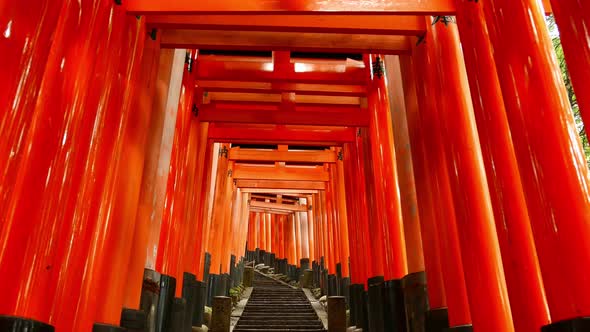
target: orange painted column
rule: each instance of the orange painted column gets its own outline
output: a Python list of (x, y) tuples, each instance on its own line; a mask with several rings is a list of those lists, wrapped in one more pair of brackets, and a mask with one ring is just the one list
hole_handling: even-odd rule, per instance
[(295, 236), (296, 240), (295, 245), (296, 249), (297, 259), (296, 265), (299, 266), (299, 261), (302, 257), (302, 244), (301, 223), (301, 219), (299, 213), (296, 212), (292, 215), (294, 216), (295, 226)]
[(414, 168), (412, 161), (411, 146), (406, 115), (406, 106), (400, 62), (399, 56), (390, 56), (385, 56), (385, 67), (388, 79), (388, 89), (392, 127), (395, 145), (395, 151), (398, 173), (406, 250), (408, 269), (408, 273), (412, 273), (421, 272), (425, 270), (420, 224), (416, 191)]
[(549, 313), (527, 207), (503, 99), (483, 10), (481, 3), (462, 1), (458, 3), (457, 21), (471, 90), (474, 109), (491, 196), (499, 242), (501, 250), (515, 329), (519, 331), (536, 331), (550, 322)]
[(345, 190), (343, 154), (342, 148), (337, 148), (337, 153), (338, 159), (334, 168), (335, 169), (336, 199), (339, 215), (340, 238), (337, 240), (340, 242), (341, 252), (342, 276), (345, 277), (350, 277), (349, 266), (350, 251), (349, 244), (348, 220), (346, 194)]
[[(333, 192), (332, 181), (328, 181), (326, 184), (326, 189), (323, 193), (323, 203), (324, 210), (326, 217), (326, 222), (327, 248), (329, 260), (328, 261), (328, 269), (330, 274), (336, 274), (336, 265), (339, 261), (338, 260), (338, 250), (337, 245), (335, 239), (335, 235), (337, 234), (337, 230), (335, 226), (334, 209), (332, 202), (332, 196)], [(325, 166), (324, 168), (329, 170), (329, 166)]]
[[(61, 11), (58, 26), (53, 32), (53, 42), (36, 103), (32, 111), (28, 129), (19, 144), (25, 149), (20, 156), (11, 153), (11, 157), (20, 158), (17, 172), (14, 181), (2, 182), (2, 194), (11, 192), (0, 214), (0, 270), (4, 273), (2, 285), (3, 298), (0, 313), (34, 318), (57, 326), (58, 330), (90, 329), (95, 320), (104, 318), (99, 310), (105, 301), (86, 297), (84, 293), (87, 281), (104, 281), (106, 272), (92, 267), (104, 266), (109, 259), (125, 260), (129, 253), (125, 245), (117, 246), (116, 237), (128, 235), (134, 220), (116, 224), (108, 223), (99, 212), (113, 211), (121, 151), (131, 110), (131, 102), (137, 90), (130, 82), (137, 83), (144, 40), (142, 21), (128, 20), (123, 8), (107, 2), (93, 4), (82, 2), (57, 5)], [(23, 21), (14, 21), (15, 36), (28, 33)], [(111, 48), (113, 53), (99, 59), (97, 49)], [(12, 8), (8, 7), (3, 13), (3, 18), (10, 16)], [(110, 294), (112, 290), (97, 285), (103, 293)], [(89, 254), (93, 249), (103, 253), (99, 257)], [(87, 186), (99, 189), (88, 196)], [(2, 171), (11, 172), (11, 160)], [(63, 310), (58, 313), (53, 312), (54, 306)], [(122, 298), (116, 298), (117, 304), (122, 305)], [(21, 81), (28, 88), (33, 89), (27, 82)], [(91, 275), (82, 275), (85, 268)], [(75, 319), (78, 324), (76, 328), (72, 328)], [(38, 40), (31, 40), (32, 48)], [(96, 80), (90, 80), (91, 75), (96, 75)], [(34, 70), (37, 64), (29, 63)]]
[(193, 195), (191, 205), (188, 207), (191, 211), (188, 218), (193, 218), (196, 224), (194, 230), (185, 235), (189, 238), (188, 248), (185, 253), (185, 269), (195, 275), (197, 280), (203, 281), (204, 257), (203, 237), (208, 230), (206, 230), (206, 223), (203, 217), (203, 212), (207, 198), (207, 187), (210, 176), (211, 176), (212, 150), (208, 141), (208, 123), (199, 122), (199, 134), (198, 143), (197, 166), (195, 171), (194, 188), (195, 193)]
[(213, 206), (207, 251), (211, 254), (211, 274), (217, 274), (221, 273), (222, 267), (222, 240), (224, 237), (224, 230), (225, 224), (224, 215), (227, 208), (224, 204), (226, 200), (227, 191), (226, 190), (229, 177), (230, 164), (228, 160), (229, 144), (221, 144), (218, 156), (217, 172), (214, 196), (214, 202)]
[(587, 1), (571, 0), (551, 0), (551, 6), (559, 31), (567, 66), (576, 95), (576, 99), (585, 125), (590, 128), (590, 84), (587, 79), (590, 75), (590, 5)]
[(219, 248), (220, 252), (219, 257), (220, 257), (221, 273), (229, 273), (229, 269), (231, 256), (231, 248), (232, 238), (235, 234), (233, 228), (233, 221), (232, 216), (233, 204), (235, 196), (236, 186), (233, 180), (233, 170), (235, 162), (231, 160), (228, 164), (228, 169), (226, 175), (227, 179), (225, 185), (225, 190), (224, 199), (221, 207), (223, 211), (220, 217), (223, 224), (223, 230), (217, 239), (220, 244)]
[(266, 231), (266, 244), (267, 246), (266, 251), (268, 252), (272, 252), (272, 246), (271, 241), (272, 237), (271, 222), (271, 215), (270, 213), (266, 213), (265, 215), (266, 217), (265, 221)]
[(377, 191), (376, 184), (379, 180), (378, 174), (382, 175), (381, 162), (376, 155), (373, 161), (371, 151), (374, 147), (376, 150), (379, 140), (375, 137), (369, 137), (376, 132), (365, 128), (360, 130), (360, 134), (357, 138), (357, 150), (359, 158), (362, 158), (362, 165), (360, 169), (363, 173), (359, 174), (359, 187), (365, 188), (365, 193), (367, 208), (367, 219), (361, 219), (361, 223), (367, 223), (366, 230), (369, 234), (371, 241), (367, 242), (370, 247), (371, 258), (370, 260), (371, 266), (369, 278), (380, 276), (384, 277), (387, 265), (389, 267), (386, 248), (388, 236), (387, 229), (388, 225), (383, 205), (384, 203), (381, 196), (382, 190), (378, 196)]
[(159, 41), (146, 36), (144, 51), (141, 67), (139, 91), (135, 96), (132, 106), (136, 111), (131, 113), (129, 122), (134, 125), (130, 126), (127, 135), (128, 151), (124, 155), (136, 156), (140, 171), (130, 177), (141, 182), (137, 187), (137, 203), (130, 203), (135, 206), (134, 216), (136, 220), (131, 250), (132, 257), (129, 261), (129, 272), (126, 279), (124, 307), (138, 309), (146, 257), (146, 250), (150, 229), (150, 221), (140, 217), (142, 209), (141, 198), (145, 188), (144, 180), (147, 176), (144, 166), (150, 158), (149, 154), (154, 150), (146, 145), (150, 135), (149, 130), (151, 126), (150, 121), (152, 120), (153, 102), (163, 98), (161, 92), (156, 90), (156, 84), (160, 52)]
[[(54, 39), (53, 35), (59, 20), (63, 1), (51, 2), (46, 0), (31, 7), (29, 3), (21, 2), (7, 2), (3, 5), (0, 17), (0, 25), (5, 28), (0, 44), (2, 51), (0, 55), (0, 70), (3, 76), (0, 82), (0, 107), (3, 111), (0, 116), (0, 130), (3, 134), (3, 138), (0, 142), (0, 211), (6, 211), (6, 206), (12, 193), (20, 163), (26, 147), (20, 138), (26, 136), (32, 123), (36, 103)], [(80, 31), (71, 31), (72, 35)], [(85, 21), (77, 24), (86, 24)]]
[(375, 257), (371, 244), (371, 239), (368, 222), (369, 214), (369, 208), (365, 172), (365, 164), (363, 156), (363, 140), (366, 140), (366, 129), (358, 129), (357, 136), (353, 144), (351, 144), (351, 160), (352, 164), (351, 171), (351, 175), (353, 183), (353, 199), (356, 203), (357, 217), (356, 230), (360, 246), (362, 244), (362, 250), (359, 250), (359, 258), (364, 261), (363, 278), (363, 282), (367, 288), (367, 279), (371, 277), (381, 275), (379, 271), (375, 271)]
[(336, 174), (336, 164), (328, 164), (327, 166), (330, 177), (329, 185), (330, 191), (330, 198), (331, 210), (333, 218), (333, 222), (332, 222), (334, 230), (332, 236), (334, 245), (335, 257), (335, 264), (341, 264), (341, 272), (342, 270), (342, 266), (346, 263), (348, 259), (348, 255), (343, 257), (343, 250), (342, 235), (341, 218), (338, 199), (337, 179)]
[[(192, 108), (194, 95), (194, 79), (189, 71), (190, 61), (185, 61), (179, 105), (178, 110), (170, 163), (166, 196), (156, 263), (156, 271), (175, 277), (177, 281), (177, 295), (181, 295), (183, 269), (180, 256), (183, 234), (186, 230), (185, 209), (186, 198), (187, 178), (189, 171), (187, 162), (191, 158), (186, 156), (190, 142), (191, 124), (193, 120)], [(194, 55), (188, 55), (186, 59), (192, 59)]]
[(247, 250), (250, 251), (254, 251), (255, 249), (255, 239), (254, 235), (255, 231), (255, 214), (254, 212), (250, 212), (248, 218), (248, 223), (247, 244)]
[(385, 263), (384, 276), (386, 280), (399, 279), (407, 275), (407, 262), (400, 195), (391, 117), (389, 110), (389, 99), (387, 87), (387, 78), (382, 55), (364, 55), (364, 61), (369, 75), (368, 88), (368, 110), (370, 117), (368, 132), (371, 152), (372, 170), (372, 175), (377, 211), (381, 211), (377, 220), (383, 224), (384, 254)]
[[(306, 212), (298, 212), (301, 224), (301, 242), (302, 250), (301, 248), (302, 253), (300, 257), (309, 259), (310, 256), (309, 251), (310, 253), (309, 246), (309, 232), (308, 213)], [(305, 201), (305, 199), (300, 199), (300, 203)]]
[(425, 38), (425, 42), (415, 46), (414, 58), (415, 72), (422, 78), (424, 83), (418, 87), (418, 97), (421, 104), (419, 118), (425, 146), (433, 147), (431, 151), (426, 151), (427, 168), (431, 181), (434, 208), (435, 228), (437, 235), (443, 284), (445, 289), (445, 298), (448, 309), (449, 323), (452, 327), (472, 324), (472, 319), (468, 299), (462, 255), (458, 230), (457, 218), (448, 171), (449, 168), (445, 153), (445, 143), (440, 114), (442, 108), (436, 103), (442, 90), (437, 80), (435, 49), (432, 34), (428, 33)]
[(354, 170), (352, 155), (353, 144), (347, 143), (342, 149), (342, 166), (338, 166), (338, 171), (342, 170), (343, 174), (345, 189), (345, 197), (347, 208), (346, 210), (347, 214), (348, 228), (350, 231), (348, 238), (350, 261), (350, 271), (351, 285), (364, 284), (365, 278), (364, 279), (365, 271), (363, 261), (361, 258), (361, 253), (363, 246), (359, 236), (360, 230), (357, 228), (358, 216), (357, 202), (353, 194), (355, 189), (355, 184), (351, 175)]
[[(208, 241), (210, 233), (210, 227), (209, 206), (215, 197), (211, 191), (211, 187), (215, 185), (217, 172), (218, 152), (218, 145), (209, 140), (205, 144), (205, 155), (203, 180), (201, 184), (202, 198), (198, 203), (197, 218), (200, 218), (201, 229), (202, 227), (201, 233), (196, 235), (200, 240), (197, 246), (197, 250), (195, 261), (199, 272), (196, 276), (197, 280), (204, 281), (205, 270), (204, 269), (204, 264), (205, 254), (208, 248)], [(201, 126), (206, 126), (208, 131), (209, 124), (203, 122)]]
[(313, 209), (313, 205), (314, 203), (311, 195), (306, 197), (306, 202), (308, 206), (307, 217), (308, 225), (309, 247), (309, 255), (310, 263), (316, 261), (315, 250), (316, 241), (315, 240), (315, 225)]
[(439, 17), (434, 20), (434, 25), (430, 30), (434, 46), (433, 58), (436, 59), (436, 68), (441, 89), (440, 97), (442, 102), (438, 112), (445, 144), (447, 163), (454, 166), (448, 173), (454, 200), (465, 278), (474, 328), (483, 331), (514, 331), (507, 290), (488, 187), (475, 121), (473, 117), (473, 109), (462, 54), (460, 49), (458, 32), (455, 23), (447, 23), (447, 18)]
[[(570, 106), (541, 8), (537, 2), (527, 0), (516, 2), (496, 0), (483, 4), (494, 52), (497, 68), (526, 198), (552, 320), (557, 321), (582, 316), (590, 316), (590, 299), (582, 294), (590, 293), (590, 286), (586, 281), (589, 275), (590, 245), (586, 239), (590, 236), (590, 225), (582, 221), (590, 218), (590, 178)], [(519, 51), (526, 45), (526, 51)]]
[(420, 224), (427, 284), (427, 289), (430, 308), (435, 309), (447, 307), (441, 264), (441, 257), (436, 220), (434, 197), (435, 180), (429, 170), (429, 160), (425, 140), (424, 124), (420, 119), (420, 110), (418, 104), (418, 95), (421, 99), (421, 105), (426, 109), (425, 93), (427, 86), (421, 82), (426, 82), (426, 76), (423, 71), (423, 67), (417, 68), (417, 73), (421, 80), (417, 82), (413, 62), (426, 63), (424, 58), (426, 50), (423, 46), (414, 50), (413, 57), (407, 56), (401, 56), (400, 62), (404, 88), (404, 98), (406, 105), (405, 115), (408, 123), (408, 131), (411, 147), (412, 157), (416, 182), (416, 192)]

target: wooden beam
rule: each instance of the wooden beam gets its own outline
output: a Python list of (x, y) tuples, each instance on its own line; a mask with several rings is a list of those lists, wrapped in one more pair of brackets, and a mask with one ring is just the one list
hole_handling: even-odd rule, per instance
[(243, 14), (249, 14), (316, 14), (320, 12), (327, 15), (344, 14), (352, 15), (371, 14), (381, 14), (385, 13), (396, 14), (429, 15), (451, 15), (455, 13), (454, 0), (383, 0), (379, 1), (321, 0), (227, 0), (205, 1), (183, 0), (127, 0), (127, 12), (134, 14)]
[(201, 88), (205, 91), (210, 92), (220, 92), (261, 93), (268, 93), (279, 94), (287, 92), (295, 93), (297, 96), (304, 95), (338, 96), (361, 97), (366, 96), (367, 92), (366, 87), (361, 85), (336, 85), (316, 84), (294, 83), (284, 83), (278, 82), (272, 83), (268, 82), (250, 82), (228, 81), (210, 81), (200, 80), (196, 82), (197, 87)]
[(287, 162), (325, 163), (335, 163), (337, 159), (336, 152), (327, 150), (325, 151), (273, 151), (249, 149), (236, 149), (234, 148), (230, 150), (229, 157), (230, 160), (243, 161), (264, 161)]
[(289, 215), (293, 213), (293, 212), (281, 210), (276, 210), (264, 208), (252, 208), (251, 206), (250, 211), (252, 212), (256, 212), (267, 213), (285, 215)]
[(298, 181), (329, 181), (329, 174), (321, 167), (299, 167), (289, 166), (285, 167), (265, 166), (254, 166), (250, 165), (236, 164), (233, 171), (233, 178), (237, 180), (241, 179), (258, 180)]
[(280, 199), (283, 202), (298, 202), (300, 201), (296, 198), (291, 198), (282, 196), (282, 194), (275, 194), (272, 196), (268, 196), (260, 194), (251, 194), (251, 199), (256, 200), (260, 200), (260, 199), (273, 201), (277, 202), (280, 198), (277, 196), (281, 196)]
[(278, 144), (314, 145), (321, 146), (340, 146), (345, 143), (353, 142), (356, 136), (356, 129), (342, 127), (327, 129), (318, 126), (317, 129), (296, 129), (282, 126), (252, 127), (248, 127), (232, 124), (210, 123), (208, 133), (208, 138), (218, 142), (249, 144), (257, 144), (261, 143)]
[(172, 29), (162, 31), (161, 48), (219, 49), (224, 50), (292, 51), (315, 52), (356, 53), (370, 53), (393, 54), (399, 55), (411, 53), (411, 44), (409, 36), (385, 35), (349, 34), (334, 34), (312, 33), (252, 31), (227, 31), (205, 30)]
[(298, 212), (306, 212), (307, 210), (307, 205), (289, 204), (283, 204), (267, 202), (254, 201), (250, 201), (250, 207), (257, 208), (264, 208), (268, 209), (285, 211)]
[(293, 15), (177, 15), (153, 15), (147, 16), (147, 25), (154, 28), (169, 29), (227, 30), (240, 31), (292, 32), (307, 33), (335, 33), (358, 34), (387, 35), (405, 35), (414, 36), (419, 35), (426, 30), (424, 17), (416, 15), (395, 15), (382, 13), (369, 15), (345, 15), (337, 14), (329, 15), (315, 14)]
[[(325, 190), (325, 183), (322, 181), (291, 181), (269, 180), (254, 180), (236, 179), (236, 186), (245, 190), (242, 192), (272, 192), (272, 190), (280, 190), (281, 193), (287, 193), (290, 191), (301, 193), (307, 190), (315, 191), (320, 190)], [(255, 191), (252, 189), (258, 189), (261, 191)]]
[[(262, 93), (252, 92), (248, 93), (242, 92), (209, 92), (208, 96), (211, 103), (216, 102), (236, 102), (259, 103), (281, 103), (282, 99), (281, 93)], [(335, 105), (350, 105), (359, 107), (362, 98), (358, 96), (335, 96), (313, 95), (295, 95), (294, 102), (298, 104), (309, 104), (320, 105), (324, 104)]]
[(252, 124), (298, 125), (325, 126), (362, 127), (368, 126), (369, 120), (368, 113), (360, 111), (349, 111), (333, 112), (321, 114), (307, 112), (285, 111), (247, 110), (215, 110), (205, 106), (199, 110), (199, 121), (214, 123), (218, 122), (229, 123)]
[(351, 60), (345, 61), (316, 61), (312, 62), (298, 61), (294, 63), (283, 64), (279, 70), (274, 70), (274, 64), (270, 58), (249, 58), (245, 60), (237, 60), (232, 57), (220, 56), (202, 56), (196, 62), (195, 68), (197, 80), (201, 81), (205, 80), (226, 81), (255, 82), (292, 83), (326, 84), (341, 85), (365, 85), (367, 77), (364, 62)]
[(241, 188), (242, 192), (249, 193), (253, 193), (276, 194), (296, 196), (301, 197), (305, 197), (310, 194), (318, 193), (318, 190), (306, 189), (284, 189), (262, 188)]

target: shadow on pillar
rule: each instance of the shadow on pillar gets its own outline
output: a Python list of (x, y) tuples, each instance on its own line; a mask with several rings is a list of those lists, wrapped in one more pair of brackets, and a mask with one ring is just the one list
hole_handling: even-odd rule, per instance
[(577, 318), (569, 320), (561, 321), (550, 324), (542, 327), (540, 332), (585, 332), (590, 331), (590, 317), (580, 317), (582, 318)]
[(442, 332), (449, 327), (448, 313), (447, 308), (438, 308), (429, 310), (426, 314), (426, 332)]
[(402, 285), (402, 281), (398, 279), (395, 280), (385, 281), (383, 288), (383, 299), (384, 321), (385, 331), (406, 331), (406, 314), (404, 297)]
[(384, 332), (385, 328), (384, 319), (385, 319), (384, 312), (384, 300), (383, 296), (384, 288), (384, 277), (380, 276), (368, 278), (368, 304), (367, 308), (368, 316), (368, 331), (373, 332)]
[(421, 332), (425, 331), (425, 326), (426, 314), (429, 305), (428, 300), (426, 282), (426, 276), (425, 272), (415, 272), (417, 273), (412, 273), (406, 276), (402, 279), (402, 286), (404, 295), (406, 318), (406, 323), (408, 328), (408, 332)]
[(48, 324), (34, 320), (20, 317), (8, 316), (0, 315), (0, 331), (3, 332), (53, 332), (55, 331), (54, 327)]

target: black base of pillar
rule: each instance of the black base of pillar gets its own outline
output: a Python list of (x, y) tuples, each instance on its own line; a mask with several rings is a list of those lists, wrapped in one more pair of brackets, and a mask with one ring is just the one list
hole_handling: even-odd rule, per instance
[(166, 332), (179, 332), (184, 331), (185, 318), (186, 308), (186, 303), (185, 299), (181, 298), (174, 298), (173, 304), (171, 309), (170, 317), (170, 321), (169, 328), (164, 330)]
[(169, 331), (174, 300), (176, 289), (176, 278), (166, 275), (161, 275), (160, 280), (160, 292), (158, 302), (157, 312), (156, 317), (156, 331)]
[(444, 329), (444, 332), (473, 332), (473, 328), (472, 325), (463, 325), (461, 326), (457, 326)]
[(405, 276), (402, 280), (402, 284), (404, 295), (406, 318), (408, 328), (408, 332), (421, 332), (425, 330), (426, 313), (428, 310), (428, 298), (426, 284), (426, 276), (425, 272), (417, 272)]
[(195, 275), (184, 271), (183, 275), (182, 298), (186, 301), (184, 320), (183, 331), (189, 332), (193, 330), (192, 329), (193, 314), (195, 310), (196, 298), (197, 294), (196, 283), (196, 279)]
[(346, 277), (341, 279), (343, 280), (342, 281), (340, 287), (342, 296), (344, 296), (347, 304), (350, 304), (350, 291), (349, 293), (350, 285), (350, 278)]
[(212, 305), (212, 301), (213, 297), (217, 296), (218, 289), (220, 286), (221, 281), (220, 280), (221, 276), (216, 274), (210, 274), (209, 276), (207, 292), (207, 306), (211, 307)]
[(585, 332), (590, 331), (590, 317), (581, 317), (578, 318), (556, 322), (542, 327), (540, 332)]
[(146, 313), (142, 310), (131, 309), (127, 308), (123, 308), (121, 315), (120, 322), (120, 326), (124, 328), (129, 332), (148, 332), (147, 325), (147, 317)]
[(198, 326), (200, 327), (203, 323), (204, 309), (206, 289), (204, 283), (199, 281), (195, 281), (196, 293), (194, 310), (193, 317), (193, 323), (192, 321), (193, 326)]
[(55, 331), (54, 327), (48, 324), (34, 320), (21, 317), (9, 316), (0, 315), (0, 332), (53, 332)]
[(383, 291), (384, 305), (385, 331), (406, 331), (406, 315), (404, 297), (402, 285), (402, 280), (391, 280), (389, 281), (385, 281)]
[(113, 325), (98, 323), (94, 323), (96, 324), (93, 324), (92, 332), (126, 332), (125, 328)]
[(368, 312), (368, 323), (370, 332), (381, 332), (385, 331), (385, 326), (384, 319), (385, 321), (384, 308), (384, 300), (383, 295), (384, 283), (384, 279), (382, 276), (379, 276), (368, 279), (368, 304), (367, 308)]
[(139, 308), (144, 311), (147, 315), (146, 319), (148, 324), (146, 328), (150, 331), (162, 331), (157, 329), (157, 320), (159, 297), (160, 291), (161, 277), (160, 273), (150, 269), (144, 269), (144, 274), (143, 278), (141, 295)]
[(449, 327), (448, 314), (447, 308), (438, 308), (430, 310), (426, 313), (426, 332), (442, 332)]
[(327, 295), (330, 296), (338, 296), (337, 285), (337, 279), (336, 275), (332, 274), (328, 275), (328, 286)]

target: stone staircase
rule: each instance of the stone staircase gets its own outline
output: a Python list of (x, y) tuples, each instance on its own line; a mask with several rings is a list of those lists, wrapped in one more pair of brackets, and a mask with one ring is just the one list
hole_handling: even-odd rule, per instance
[(258, 273), (256, 273), (254, 278), (253, 289), (252, 293), (236, 326), (233, 331), (236, 332), (252, 332), (257, 331), (280, 332), (295, 332), (299, 331), (304, 332), (315, 332), (326, 331), (323, 326), (315, 311), (309, 302), (302, 290), (292, 288), (275, 280)]

